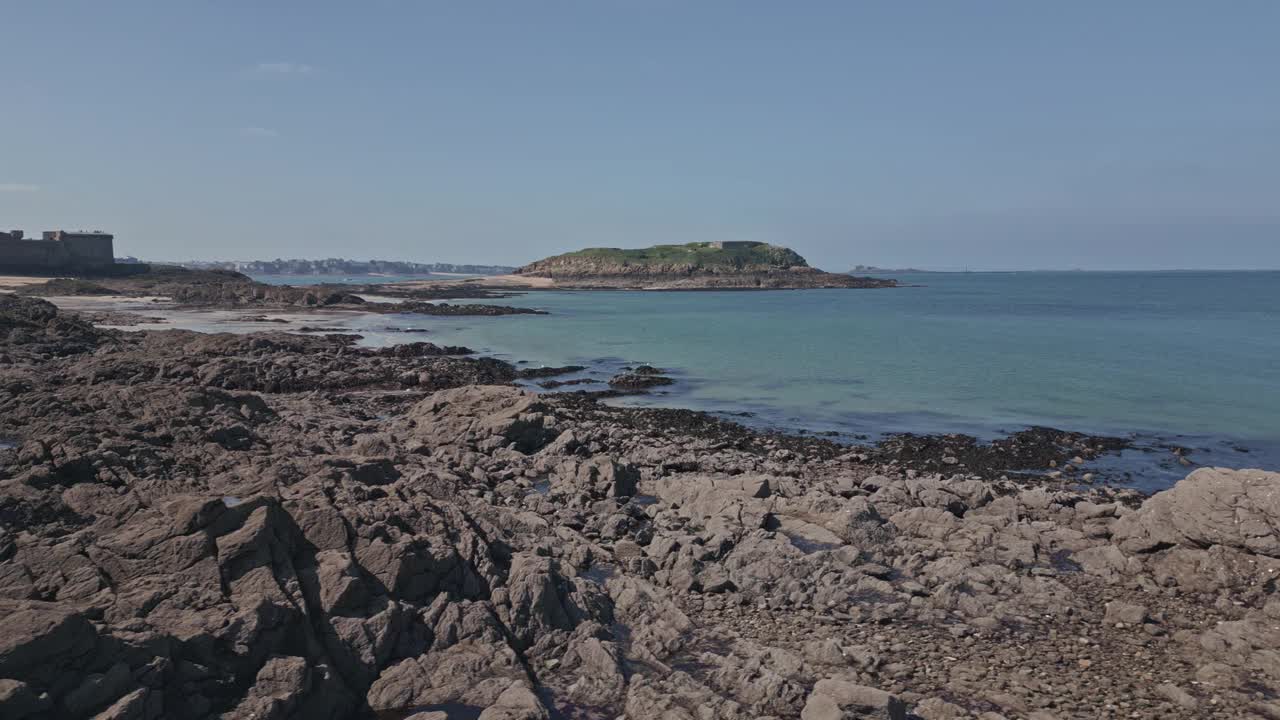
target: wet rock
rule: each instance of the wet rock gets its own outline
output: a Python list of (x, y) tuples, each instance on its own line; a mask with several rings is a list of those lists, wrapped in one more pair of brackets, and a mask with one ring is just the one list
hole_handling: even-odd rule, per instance
[(566, 366), (530, 368), (526, 368), (519, 371), (518, 376), (523, 379), (532, 379), (552, 377), (581, 371), (587, 368), (583, 366), (577, 365), (570, 365)]
[(674, 384), (674, 380), (656, 372), (634, 372), (619, 374), (611, 378), (608, 383), (611, 388), (628, 391), (642, 391), (657, 387), (665, 386)]
[(53, 703), (46, 694), (39, 694), (25, 683), (10, 679), (0, 679), (0, 713), (3, 717), (18, 720), (32, 716), (47, 709)]

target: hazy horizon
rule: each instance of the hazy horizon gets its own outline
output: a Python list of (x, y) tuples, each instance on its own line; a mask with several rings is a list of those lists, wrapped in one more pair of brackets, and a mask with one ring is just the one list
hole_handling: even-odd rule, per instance
[[(904, 270), (917, 270), (924, 273), (1280, 273), (1280, 266), (1273, 268), (1179, 268), (1175, 265), (1162, 268), (1049, 268), (1045, 266), (1022, 268), (996, 268), (979, 265), (947, 266), (939, 265), (868, 265), (883, 272), (900, 272)], [(280, 260), (304, 260), (313, 261), (338, 259), (362, 263), (381, 261), (385, 263), (402, 263), (507, 266), (517, 268), (540, 258), (511, 263), (500, 261), (493, 263), (472, 263), (466, 260), (411, 260), (382, 255), (360, 256), (343, 255), (289, 256), (267, 254), (258, 258), (137, 258), (148, 263), (166, 264), (217, 263), (268, 263)], [(818, 265), (810, 261), (809, 265), (834, 273), (852, 273), (859, 263), (844, 267)]]
[[(1280, 267), (1260, 267), (1256, 268), (1234, 267), (1203, 268), (1199, 267), (1095, 268), (1073, 267), (1011, 267), (902, 265), (898, 266), (874, 265), (874, 269), (884, 271), (918, 271), (930, 273), (1005, 273), (1038, 272), (1052, 273), (1077, 272), (1117, 273), (1132, 272), (1262, 272), (1267, 273), (1280, 272)], [(542, 258), (518, 262), (501, 262), (442, 261), (427, 259), (408, 259), (386, 256), (273, 256), (269, 254), (259, 257), (136, 258), (141, 261), (162, 264), (215, 263), (290, 261), (295, 260), (315, 261), (338, 259), (355, 262), (406, 262), (411, 263), (518, 267)], [(852, 272), (859, 262), (847, 267), (822, 267), (810, 261), (810, 265), (826, 271), (843, 273)]]
[(844, 272), (859, 264), (893, 268), (1010, 270), (1277, 269), (1280, 261), (1280, 86), (1272, 76), (1280, 63), (1280, 4), (1251, 0), (1220, 6), (1202, 2), (958, 3), (727, 2), (402, 4), (186, 3), (10, 2), (0, 13), (9, 32), (0, 73), (10, 108), (0, 115), (0, 225), (35, 232), (58, 227), (104, 229), (117, 235), (117, 254), (164, 260), (372, 257), (420, 262), (515, 265), (586, 246), (630, 247), (708, 240), (759, 240), (792, 247), (817, 267)]

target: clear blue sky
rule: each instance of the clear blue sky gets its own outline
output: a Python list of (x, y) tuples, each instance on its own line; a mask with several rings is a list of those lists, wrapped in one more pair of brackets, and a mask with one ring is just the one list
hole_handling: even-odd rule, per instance
[(154, 259), (346, 256), (514, 264), (585, 245), (629, 246), (714, 239), (758, 239), (789, 245), (828, 270), (864, 264), (991, 268), (1280, 267), (1280, 1), (1072, 1), (767, 2), (695, 0), (380, 2), (5, 0), (1, 5), (0, 224), (34, 231), (55, 227), (105, 228), (118, 234), (118, 252)]

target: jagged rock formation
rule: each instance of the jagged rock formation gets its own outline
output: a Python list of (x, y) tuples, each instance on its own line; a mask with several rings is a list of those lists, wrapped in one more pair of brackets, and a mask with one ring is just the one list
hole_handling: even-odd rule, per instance
[(895, 281), (828, 273), (808, 266), (804, 258), (787, 248), (756, 242), (692, 243), (684, 245), (660, 245), (644, 249), (591, 248), (552, 257), (529, 264), (515, 271), (519, 276), (552, 278), (558, 286), (588, 288), (700, 289), (870, 288), (895, 286)]
[(926, 719), (1271, 718), (1280, 686), (1280, 559), (1274, 553), (1280, 473), (1203, 469), (1145, 502), (1130, 492), (1011, 482), (985, 470), (931, 473), (813, 439), (762, 435), (692, 413), (611, 408), (569, 395), (536, 396), (511, 386), (512, 366), (422, 344), (371, 352), (334, 337), (102, 331), (37, 299), (0, 296), (0, 718), (484, 718), (616, 717), (669, 719), (915, 717)]

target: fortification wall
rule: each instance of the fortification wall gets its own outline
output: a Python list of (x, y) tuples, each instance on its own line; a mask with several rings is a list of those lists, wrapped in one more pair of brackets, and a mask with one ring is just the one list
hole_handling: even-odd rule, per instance
[(95, 267), (114, 263), (113, 242), (112, 236), (106, 235), (64, 235), (61, 240), (71, 261), (82, 265)]
[(52, 268), (61, 261), (61, 247), (57, 244), (38, 241), (5, 239), (0, 236), (0, 266), (27, 266), (41, 268)]
[(0, 234), (0, 270), (11, 272), (49, 273), (94, 271), (110, 269), (114, 263), (112, 236), (103, 234), (64, 234), (57, 240), (35, 240), (17, 239), (12, 234)]

